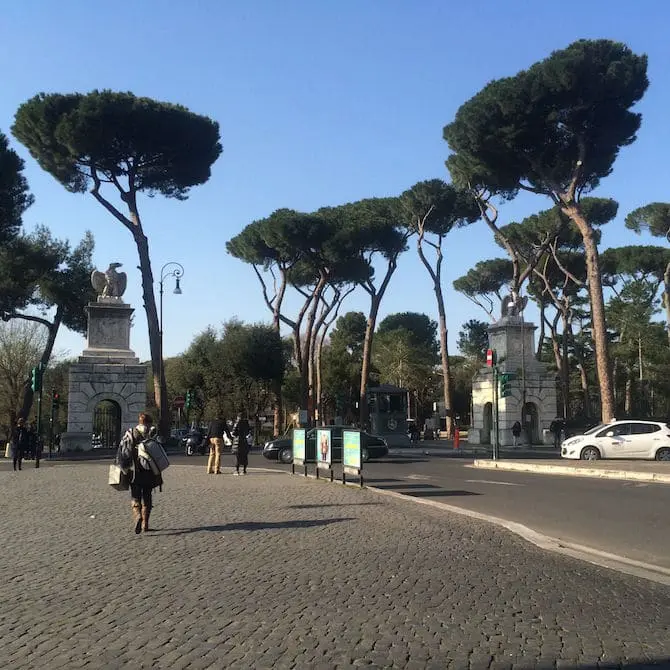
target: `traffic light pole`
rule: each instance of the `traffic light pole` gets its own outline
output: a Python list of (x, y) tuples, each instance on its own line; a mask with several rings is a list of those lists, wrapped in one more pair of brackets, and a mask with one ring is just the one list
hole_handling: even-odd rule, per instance
[(498, 392), (499, 376), (497, 364), (492, 366), (493, 372), (493, 421), (494, 425), (492, 451), (492, 460), (498, 460), (499, 450), (499, 405), (498, 398), (499, 394)]

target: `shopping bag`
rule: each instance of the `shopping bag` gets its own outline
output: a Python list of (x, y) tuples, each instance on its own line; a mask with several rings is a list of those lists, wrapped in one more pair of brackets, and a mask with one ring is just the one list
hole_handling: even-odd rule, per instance
[(129, 474), (124, 472), (118, 464), (113, 463), (109, 465), (108, 480), (108, 484), (117, 490), (122, 491), (129, 490), (130, 478)]

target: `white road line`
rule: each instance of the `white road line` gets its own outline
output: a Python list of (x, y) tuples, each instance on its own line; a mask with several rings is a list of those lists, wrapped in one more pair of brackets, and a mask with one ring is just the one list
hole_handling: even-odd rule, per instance
[(420, 475), (416, 474), (412, 474), (407, 476), (404, 478), (411, 480), (429, 480), (433, 478), (430, 476)]
[(468, 483), (475, 483), (488, 484), (508, 486), (525, 486), (525, 484), (506, 482), (501, 481), (483, 480), (464, 480)]

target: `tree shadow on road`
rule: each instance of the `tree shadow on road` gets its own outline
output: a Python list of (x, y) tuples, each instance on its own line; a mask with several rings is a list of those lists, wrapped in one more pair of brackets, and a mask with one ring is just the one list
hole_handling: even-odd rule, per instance
[(338, 517), (340, 518), (304, 520), (290, 520), (278, 522), (238, 522), (218, 525), (202, 526), (187, 528), (171, 528), (162, 530), (158, 529), (151, 535), (158, 536), (166, 536), (190, 534), (200, 532), (250, 531), (282, 529), (318, 527), (346, 521), (356, 520), (356, 517)]
[(334, 503), (312, 504), (304, 504), (287, 506), (286, 509), (311, 509), (331, 507), (358, 506), (379, 505), (383, 503), (377, 502), (364, 502), (360, 503)]

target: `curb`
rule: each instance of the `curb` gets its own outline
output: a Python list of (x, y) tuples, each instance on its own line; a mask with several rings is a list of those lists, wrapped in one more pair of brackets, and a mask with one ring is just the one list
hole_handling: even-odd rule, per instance
[(602, 469), (583, 467), (579, 468), (561, 465), (534, 464), (509, 461), (494, 461), (487, 459), (475, 459), (471, 467), (486, 469), (525, 472), (544, 474), (553, 474), (580, 477), (613, 479), (617, 480), (649, 482), (670, 484), (670, 473), (648, 472)]

